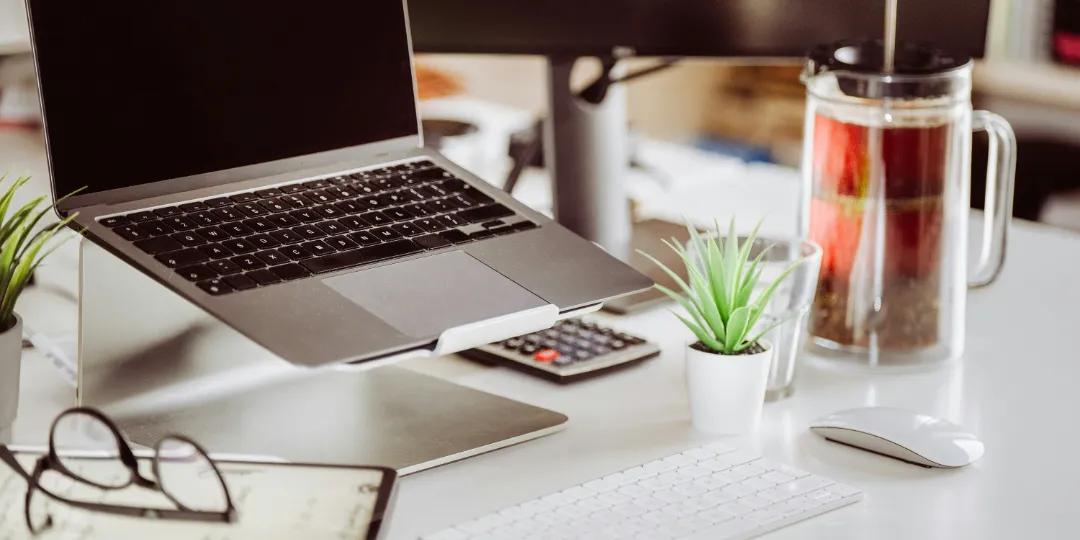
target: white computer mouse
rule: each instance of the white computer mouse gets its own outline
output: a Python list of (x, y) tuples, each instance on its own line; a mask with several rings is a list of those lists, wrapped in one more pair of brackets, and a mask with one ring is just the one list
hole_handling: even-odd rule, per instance
[(984, 454), (984, 445), (970, 432), (962, 427), (948, 421), (902, 409), (883, 407), (867, 407), (848, 410), (828, 415), (811, 423), (810, 430), (829, 440), (927, 467), (954, 468), (965, 466), (979, 459)]

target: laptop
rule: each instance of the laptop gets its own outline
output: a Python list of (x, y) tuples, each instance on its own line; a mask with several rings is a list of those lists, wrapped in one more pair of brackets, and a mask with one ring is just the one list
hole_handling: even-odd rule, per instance
[(57, 204), (60, 216), (78, 213), (73, 226), (85, 229), (88, 238), (283, 359), (304, 366), (450, 353), (552, 326), (557, 320), (597, 309), (605, 300), (646, 289), (653, 283), (633, 269), (422, 145), (406, 5), (400, 0), (310, 0), (303, 2), (253, 2), (225, 0), (65, 2), (28, 0), (54, 197), (81, 191)]

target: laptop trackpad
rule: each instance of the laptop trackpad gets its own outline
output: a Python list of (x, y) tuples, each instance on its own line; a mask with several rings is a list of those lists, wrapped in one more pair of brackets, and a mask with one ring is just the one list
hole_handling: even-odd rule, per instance
[(419, 338), (438, 337), (447, 329), (546, 305), (548, 303), (461, 250), (432, 256), (325, 279), (323, 283), (408, 336)]

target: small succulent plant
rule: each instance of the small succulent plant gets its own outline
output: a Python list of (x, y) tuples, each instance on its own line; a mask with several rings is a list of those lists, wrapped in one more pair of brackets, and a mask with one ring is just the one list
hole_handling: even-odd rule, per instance
[(689, 283), (655, 258), (645, 253), (640, 253), (656, 264), (676, 282), (682, 290), (681, 294), (657, 283), (656, 288), (679, 303), (690, 317), (673, 312), (695, 335), (703, 346), (720, 355), (748, 354), (764, 335), (784, 321), (779, 321), (752, 337), (750, 333), (757, 323), (783, 280), (802, 263), (801, 259), (791, 264), (766, 288), (753, 299), (752, 295), (763, 272), (762, 259), (772, 246), (762, 251), (753, 261), (749, 261), (749, 254), (761, 225), (761, 221), (740, 247), (732, 219), (726, 240), (722, 238), (719, 222), (715, 222), (715, 237), (711, 230), (704, 239), (695, 227), (688, 224), (694, 254), (689, 253), (677, 240), (664, 241), (684, 262)]
[[(54, 209), (55, 203), (39, 210), (40, 205), (47, 201), (47, 196), (39, 196), (8, 216), (15, 193), (31, 178), (24, 176), (18, 178), (0, 197), (0, 332), (9, 330), (15, 323), (15, 304), (37, 267), (68, 238), (50, 243), (54, 238), (77, 214), (70, 215), (55, 225), (36, 229), (43, 217)], [(0, 184), (6, 179), (6, 175), (0, 175)]]

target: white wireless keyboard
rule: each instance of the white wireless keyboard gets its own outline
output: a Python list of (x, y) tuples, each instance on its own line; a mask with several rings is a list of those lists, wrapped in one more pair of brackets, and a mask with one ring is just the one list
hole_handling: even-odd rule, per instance
[(721, 442), (690, 450), (623, 471), (488, 515), (427, 536), (422, 540), (605, 539), (700, 539), (719, 540), (752, 538), (861, 500), (864, 496), (860, 490), (768, 459)]

